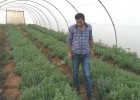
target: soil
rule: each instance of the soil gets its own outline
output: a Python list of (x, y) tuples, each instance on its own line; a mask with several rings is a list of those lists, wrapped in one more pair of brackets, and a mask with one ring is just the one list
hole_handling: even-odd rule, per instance
[[(52, 57), (54, 58), (51, 58), (50, 62), (55, 63), (59, 66), (59, 68), (60, 72), (61, 72), (69, 78), (67, 79), (70, 79), (71, 81), (72, 77), (72, 72), (68, 65), (64, 63), (65, 62), (61, 59), (57, 57)], [(80, 86), (81, 92), (81, 94), (83, 98), (83, 100), (87, 100), (85, 87), (82, 83)], [(49, 55), (48, 58), (50, 56), (50, 52), (52, 51), (48, 50), (48, 48), (45, 48), (44, 51), (46, 50), (48, 51), (44, 53), (47, 55)], [(94, 89), (94, 91), (95, 91), (95, 90)]]
[[(21, 79), (19, 75), (18, 77), (14, 72), (14, 65), (13, 60), (6, 61), (2, 61), (6, 59), (4, 57), (7, 55), (3, 55), (5, 56), (1, 59), (3, 60), (0, 60), (0, 100), (18, 100), (18, 99), (20, 92), (19, 86), (18, 86)], [(0, 44), (1, 48), (0, 52), (1, 50), (0, 54), (4, 52), (6, 54), (8, 54), (10, 50), (10, 48), (8, 42), (6, 41), (7, 39), (8, 34), (6, 28), (7, 27), (4, 27), (1, 32), (0, 35)]]
[[(51, 51), (47, 48), (44, 47), (40, 42), (36, 40), (32, 40), (32, 42), (37, 48), (41, 50), (44, 55), (46, 55), (50, 62), (55, 63), (59, 66), (59, 68), (60, 72), (61, 72), (65, 75), (70, 79), (72, 79), (72, 71), (71, 70), (68, 66), (68, 65), (65, 64), (63, 60), (57, 57), (51, 57)], [(83, 82), (80, 87), (81, 87), (81, 92), (83, 99), (83, 100), (87, 100), (86, 94), (85, 85)], [(134, 73), (138, 75), (140, 75), (140, 73), (137, 72), (130, 68), (127, 67), (122, 69), (125, 70), (129, 72)], [(115, 65), (115, 63), (113, 59), (109, 59), (105, 61), (109, 64)], [(29, 33), (19, 27), (17, 28), (20, 29), (22, 33), (26, 36), (30, 35), (29, 34)], [(102, 57), (100, 56), (97, 54), (96, 54), (93, 56), (97, 59), (99, 59)], [(93, 95), (96, 96), (94, 94), (96, 94), (96, 89), (94, 86), (93, 90)]]
[(5, 81), (5, 84), (3, 90), (3, 96), (7, 97), (6, 98), (6, 100), (18, 100), (18, 98), (20, 94), (19, 84), (21, 80), (21, 77), (15, 74), (14, 71), (14, 65), (13, 60), (10, 60), (8, 64), (5, 68), (5, 72), (8, 76)]
[[(140, 72), (138, 72), (135, 70), (129, 67), (125, 67), (121, 69), (124, 70), (128, 72), (133, 73), (137, 75), (140, 75)], [(105, 62), (114, 66), (116, 65), (114, 60), (112, 59), (107, 59)], [(96, 54), (93, 56), (97, 59), (98, 59), (102, 58), (97, 54)], [(119, 68), (119, 67), (118, 66), (118, 68)]]
[(140, 73), (131, 68), (127, 67), (123, 68), (123, 70), (125, 70), (131, 73), (133, 73), (137, 75), (140, 75)]
[[(126, 67), (122, 69), (135, 74), (137, 75), (140, 75), (140, 73), (129, 67)], [(112, 59), (108, 59), (104, 62), (108, 62), (106, 63), (113, 65), (114, 66), (115, 65), (115, 61)], [(20, 29), (22, 33), (26, 36), (28, 36), (29, 35), (27, 31), (26, 33), (26, 31), (22, 29), (18, 26), (18, 29)], [(46, 56), (50, 55), (51, 52), (49, 51), (47, 52), (46, 50), (50, 50), (46, 48), (47, 49), (45, 50), (43, 49), (45, 53)], [(97, 59), (100, 59), (101, 57), (101, 55), (98, 55), (97, 52), (95, 55), (94, 53), (94, 57)], [(38, 45), (38, 42), (35, 43), (38, 48), (41, 48), (37, 46), (41, 46), (42, 48), (43, 45), (39, 43)], [(33, 40), (32, 42), (34, 42)], [(49, 57), (49, 59), (50, 59), (50, 58)]]
[(115, 64), (113, 59), (109, 59), (106, 61), (109, 65), (110, 64), (114, 65)]
[[(72, 72), (70, 68), (64, 63), (63, 59), (61, 59), (57, 57), (51, 57), (51, 51), (47, 48), (44, 47), (40, 42), (36, 40), (32, 40), (32, 42), (37, 48), (41, 50), (44, 55), (46, 55), (50, 62), (55, 63), (59, 66), (59, 68), (60, 72), (61, 72), (65, 75), (70, 79), (72, 79)], [(83, 82), (80, 87), (81, 87), (81, 92), (83, 99), (83, 100), (87, 100), (86, 94), (85, 85)], [(134, 73), (138, 75), (140, 75), (140, 73), (138, 73), (132, 69), (127, 67), (128, 68), (123, 68), (123, 70), (125, 70), (129, 72)], [(22, 29), (23, 28), (18, 27), (19, 30), (26, 36), (28, 36), (29, 33)], [(113, 59), (109, 59), (105, 61), (109, 64), (115, 65), (115, 63)], [(99, 59), (102, 57), (100, 56), (97, 54), (96, 54), (93, 56), (97, 59)], [(94, 86), (93, 91), (93, 92), (94, 97), (96, 93), (96, 89)]]
[[(69, 69), (68, 65), (65, 64), (62, 58), (61, 60), (59, 57), (51, 57), (51, 51), (47, 48), (44, 47), (40, 42), (36, 40), (32, 40), (32, 43), (40, 50), (41, 50), (44, 55), (46, 55), (46, 56), (52, 64), (53, 63), (54, 63), (58, 65), (59, 67), (60, 72), (61, 72), (65, 75), (70, 79), (72, 79), (72, 72), (70, 68)], [(80, 87), (81, 87), (81, 94), (83, 98), (83, 100), (87, 100), (86, 94), (85, 87), (82, 83)], [(18, 30), (19, 28), (21, 32), (26, 36), (28, 35), (25, 35), (29, 33), (27, 32), (25, 32), (22, 28), (18, 27)], [(94, 89), (93, 91), (95, 91)]]

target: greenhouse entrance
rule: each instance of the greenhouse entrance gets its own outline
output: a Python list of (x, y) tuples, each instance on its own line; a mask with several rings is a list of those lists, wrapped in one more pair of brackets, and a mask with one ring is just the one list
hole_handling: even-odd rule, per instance
[(24, 11), (17, 11), (7, 10), (6, 13), (6, 23), (8, 24), (12, 24), (16, 25), (21, 24), (25, 24)]

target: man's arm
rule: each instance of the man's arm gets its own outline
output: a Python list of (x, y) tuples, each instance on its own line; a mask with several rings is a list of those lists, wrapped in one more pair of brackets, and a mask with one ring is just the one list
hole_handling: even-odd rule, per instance
[(69, 44), (67, 45), (68, 51), (68, 57), (71, 61), (72, 60), (72, 56), (71, 49), (71, 44)]
[(93, 47), (93, 40), (89, 40), (90, 50), (90, 54), (92, 58), (94, 56)]
[(67, 40), (67, 44), (68, 52), (68, 57), (71, 61), (72, 59), (72, 54), (71, 50), (72, 44), (72, 38), (73, 38), (71, 29), (69, 27), (69, 32)]
[(89, 36), (89, 40), (90, 50), (90, 54), (92, 58), (94, 56), (93, 49), (93, 39), (92, 30), (92, 26), (91, 29)]
[(68, 52), (71, 52), (71, 46), (72, 48), (71, 44), (67, 44), (68, 50)]

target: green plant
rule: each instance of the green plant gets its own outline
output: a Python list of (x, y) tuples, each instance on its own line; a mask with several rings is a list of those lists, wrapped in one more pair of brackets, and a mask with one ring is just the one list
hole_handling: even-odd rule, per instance
[[(137, 54), (132, 52), (128, 52), (122, 48), (121, 47), (117, 48), (115, 47), (117, 46), (110, 46), (101, 42), (101, 41), (97, 42), (94, 42), (94, 53), (97, 55), (104, 61), (111, 60), (109, 59), (113, 60), (116, 65), (119, 65), (117, 66), (123, 68), (127, 67), (132, 69), (136, 71), (137, 72), (139, 72), (140, 68), (139, 65), (140, 61), (138, 59)], [(33, 28), (43, 33), (48, 36), (48, 35), (51, 36), (59, 41), (61, 41), (65, 43), (66, 41), (66, 39), (67, 35), (63, 33), (53, 31), (46, 28), (40, 27), (42, 26), (33, 25), (29, 25), (29, 27)], [(61, 55), (62, 54), (58, 55), (61, 56)]]
[[(133, 97), (134, 99), (135, 100), (139, 100), (136, 98), (139, 98), (140, 94), (139, 95), (140, 81), (140, 77), (134, 74), (122, 70), (117, 67), (119, 66), (114, 67), (111, 65), (102, 61), (101, 59), (91, 59), (91, 74), (93, 85), (94, 86), (96, 87), (97, 93), (97, 97), (103, 100), (125, 100), (125, 98), (128, 100), (132, 100)], [(51, 36), (47, 35), (48, 34), (43, 35), (37, 31), (36, 31), (24, 26), (21, 26), (25, 29), (30, 33), (31, 37), (33, 37), (43, 44), (46, 48), (47, 47), (54, 52), (55, 56), (58, 56), (57, 53), (61, 54), (61, 55), (66, 63), (70, 66), (72, 66), (71, 62), (68, 60), (66, 46), (65, 44), (57, 40)], [(103, 54), (107, 56), (110, 51), (112, 55), (113, 53), (112, 60), (115, 56), (117, 58), (119, 56), (121, 61), (122, 58), (126, 58), (133, 55), (135, 59), (136, 55), (134, 53), (134, 55), (131, 53), (127, 53), (123, 50), (122, 49), (118, 50), (114, 47), (109, 49), (108, 48), (107, 46), (97, 45), (101, 48), (102, 48), (101, 52), (102, 56)], [(121, 57), (119, 54), (127, 54), (128, 56)], [(82, 73), (80, 70), (80, 74), (81, 80), (83, 80)], [(127, 93), (127, 91), (132, 91), (129, 89), (131, 89), (135, 92), (133, 93), (131, 92)], [(61, 53), (63, 52), (63, 48), (62, 50), (60, 50), (61, 48), (59, 47), (63, 47), (64, 48), (64, 52), (66, 53)], [(50, 41), (56, 44), (50, 45), (51, 43), (47, 41)], [(106, 54), (104, 54), (104, 50), (108, 51), (108, 53)], [(63, 96), (58, 96), (56, 93), (57, 98), (61, 98)], [(125, 65), (126, 63), (121, 62), (122, 65)], [(127, 97), (125, 96), (129, 95), (131, 96)], [(114, 99), (118, 97), (120, 99)], [(123, 93), (121, 92), (118, 91), (123, 91)], [(135, 95), (135, 99), (134, 97)], [(31, 30), (33, 31), (30, 31)]]
[(29, 24), (29, 27), (33, 28), (45, 34), (48, 34), (52, 36), (58, 40), (64, 42), (65, 43), (66, 42), (67, 34), (63, 32), (57, 32), (53, 30), (50, 30), (46, 28), (44, 28), (40, 26), (32, 24)]
[[(15, 71), (20, 75), (22, 79), (20, 83), (20, 86), (22, 90), (20, 97), (20, 100), (52, 100), (58, 96), (54, 94), (62, 94), (62, 97), (64, 97), (64, 99), (71, 100), (80, 100), (80, 97), (75, 94), (75, 90), (71, 88), (68, 80), (65, 76), (60, 73), (57, 67), (49, 63), (48, 59), (30, 42), (28, 38), (27, 38), (19, 31), (12, 25), (8, 25), (8, 32), (9, 34), (8, 41), (10, 45), (11, 49), (10, 54), (13, 58), (15, 66)], [(67, 88), (69, 88), (69, 95), (64, 93)]]

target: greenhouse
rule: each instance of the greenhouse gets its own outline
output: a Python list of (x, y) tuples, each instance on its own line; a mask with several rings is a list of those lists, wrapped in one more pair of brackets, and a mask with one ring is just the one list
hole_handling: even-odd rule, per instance
[(140, 100), (140, 46), (139, 48), (140, 40), (140, 9), (140, 0), (0, 0), (0, 100)]

